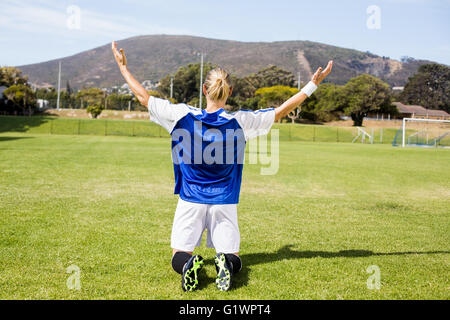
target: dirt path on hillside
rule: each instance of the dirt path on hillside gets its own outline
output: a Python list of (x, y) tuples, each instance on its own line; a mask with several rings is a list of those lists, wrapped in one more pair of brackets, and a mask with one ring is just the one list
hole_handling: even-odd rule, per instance
[[(309, 62), (304, 55), (304, 51), (298, 49), (297, 60), (303, 72), (307, 71), (307, 75), (301, 74), (301, 78), (304, 79), (306, 75), (306, 79), (310, 79), (312, 76), (313, 75), (311, 67), (309, 63)], [(304, 81), (303, 81), (301, 82), (306, 82)]]

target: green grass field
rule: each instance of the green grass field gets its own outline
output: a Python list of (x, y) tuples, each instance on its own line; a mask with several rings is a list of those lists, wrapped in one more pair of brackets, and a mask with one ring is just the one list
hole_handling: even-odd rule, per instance
[[(371, 145), (282, 141), (280, 151), (280, 170), (275, 176), (261, 176), (259, 165), (247, 165), (244, 174), (239, 213), (243, 270), (236, 276), (234, 290), (224, 293), (218, 292), (214, 284), (215, 271), (213, 261), (214, 251), (203, 246), (197, 252), (208, 259), (201, 278), (201, 289), (192, 293), (183, 293), (180, 287), (180, 276), (171, 270), (170, 231), (177, 198), (172, 194), (173, 178), (169, 140), (165, 138), (73, 135), (46, 135), (3, 132), (0, 136), (0, 299), (450, 299), (450, 150), (435, 149), (395, 148), (388, 145)], [(81, 269), (81, 290), (68, 290), (66, 283), (71, 274), (65, 273), (72, 264)], [(365, 270), (374, 264), (380, 268), (381, 290), (368, 290), (366, 282), (371, 275)]]

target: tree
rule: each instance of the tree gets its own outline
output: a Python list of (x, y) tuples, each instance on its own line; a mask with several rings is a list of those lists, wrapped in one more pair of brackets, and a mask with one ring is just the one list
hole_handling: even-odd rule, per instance
[(16, 84), (18, 85), (13, 85), (6, 89), (3, 94), (7, 97), (8, 100), (12, 102), (15, 106), (19, 108), (22, 114), (26, 114), (31, 115), (32, 113), (32, 109), (36, 109), (36, 101), (35, 94), (31, 88), (25, 85), (21, 84)]
[(395, 109), (391, 102), (391, 91), (389, 85), (381, 80), (373, 76), (366, 74), (364, 74), (351, 79), (343, 88), (342, 92), (339, 96), (337, 102), (338, 106), (337, 110), (342, 110), (346, 115), (351, 116), (355, 126), (362, 126), (364, 117), (366, 117), (369, 112), (376, 112), (393, 113)]
[(15, 85), (27, 85), (28, 81), (28, 77), (23, 75), (21, 70), (17, 68), (13, 67), (3, 67), (1, 68), (0, 69), (0, 86), (4, 86), (9, 87)]
[(250, 98), (249, 98), (244, 101), (243, 100), (240, 104), (240, 107), (244, 109), (255, 110), (259, 108), (259, 103), (261, 99), (261, 97), (259, 96), (255, 96)]
[[(195, 64), (191, 64), (179, 68), (174, 75), (168, 75), (160, 81), (160, 86), (159, 84), (158, 90), (162, 95), (166, 97), (170, 97), (171, 78), (173, 78), (173, 97), (175, 101), (182, 103), (188, 103), (197, 97), (198, 98), (200, 93), (199, 89), (200, 85), (200, 64), (199, 63)], [(215, 67), (210, 63), (205, 63), (203, 72), (204, 70), (203, 80), (205, 80), (206, 74)], [(202, 101), (206, 104), (206, 98)]]
[(414, 76), (410, 77), (403, 91), (400, 96), (401, 101), (408, 104), (420, 105), (429, 109), (439, 109), (450, 112), (450, 67), (438, 64), (427, 64), (419, 67), (418, 71)]
[(104, 105), (105, 93), (105, 92), (100, 89), (96, 88), (89, 88), (87, 89), (83, 89), (78, 92), (76, 96), (77, 100), (78, 100), (82, 101), (83, 106), (86, 102), (88, 106), (91, 105)]
[(67, 94), (72, 95), (73, 93), (73, 91), (70, 85), (69, 79), (68, 81), (67, 79), (66, 86), (66, 90)]
[(338, 111), (340, 97), (342, 96), (343, 87), (328, 83), (321, 84), (313, 95), (305, 101), (305, 103), (302, 108), (301, 117), (314, 121), (332, 121), (338, 119), (341, 112)]
[(94, 119), (98, 117), (102, 112), (104, 109), (103, 105), (89, 105), (86, 110)]
[[(57, 91), (54, 87), (50, 87), (48, 88), (41, 88), (36, 90), (36, 98), (39, 99), (47, 100), (48, 102), (48, 107), (51, 108), (56, 108), (57, 102)], [(62, 108), (74, 108), (76, 104), (75, 98), (73, 94), (70, 94), (67, 90), (65, 91), (61, 91), (60, 96), (61, 109)]]
[(56, 99), (57, 96), (55, 88), (51, 87), (49, 88), (40, 88), (36, 90), (36, 98), (38, 99), (49, 100)]
[(76, 101), (75, 96), (67, 91), (62, 91), (60, 95), (61, 103), (61, 107), (64, 108), (69, 108), (71, 109), (75, 107), (76, 105)]
[(245, 78), (249, 83), (253, 85), (256, 89), (264, 87), (270, 87), (279, 85), (284, 86), (293, 87), (295, 84), (295, 76), (290, 72), (282, 69), (276, 66), (272, 65), (259, 71), (255, 74), (250, 75)]
[[(149, 95), (154, 97), (157, 98), (164, 98), (164, 97), (159, 91), (153, 90), (149, 90), (147, 91)], [(169, 99), (170, 101), (170, 98)]]
[(258, 89), (266, 87), (283, 86), (292, 87), (295, 83), (295, 78), (293, 74), (276, 66), (270, 66), (243, 78), (232, 76), (233, 90), (233, 94), (238, 104), (242, 104), (245, 100), (253, 98)]
[(114, 93), (107, 96), (107, 103), (108, 109), (115, 110), (123, 110), (128, 109), (129, 103), (133, 100), (133, 96), (130, 94), (122, 94)]
[(233, 94), (229, 99), (228, 103), (233, 106), (238, 106), (242, 104), (246, 100), (254, 97), (255, 91), (259, 88), (257, 88), (250, 82), (248, 78), (241, 78), (231, 75), (231, 80), (233, 88)]
[[(233, 87), (233, 94), (229, 99), (227, 103), (234, 109), (241, 107), (247, 107), (250, 105), (256, 108), (255, 101), (255, 94), (256, 90), (265, 87), (270, 87), (280, 85), (289, 87), (295, 85), (295, 78), (293, 74), (288, 71), (282, 69), (275, 66), (270, 66), (244, 78), (243, 79), (230, 74)], [(175, 74), (169, 75), (161, 80), (158, 90), (164, 97), (170, 97), (170, 92), (171, 78), (173, 78), (173, 97), (175, 101), (192, 105), (199, 105), (200, 68), (200, 64), (191, 64), (179, 68)], [(208, 72), (216, 66), (208, 63), (204, 65), (204, 81)], [(206, 104), (206, 98), (202, 102)]]
[(258, 106), (262, 108), (273, 107), (277, 107), (287, 100), (295, 94), (298, 93), (298, 89), (287, 86), (278, 85), (278, 86), (267, 87), (258, 89), (254, 94), (259, 97)]

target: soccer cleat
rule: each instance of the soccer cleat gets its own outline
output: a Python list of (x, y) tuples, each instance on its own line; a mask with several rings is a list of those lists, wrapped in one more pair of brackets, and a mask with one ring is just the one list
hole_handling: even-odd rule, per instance
[(223, 253), (218, 253), (215, 258), (215, 264), (217, 273), (216, 282), (216, 287), (221, 291), (227, 291), (231, 288), (232, 272), (232, 267)]
[(195, 255), (190, 258), (183, 268), (182, 279), (182, 287), (183, 291), (192, 291), (198, 288), (199, 283), (198, 278), (198, 273), (202, 268), (204, 263), (204, 259), (199, 255)]

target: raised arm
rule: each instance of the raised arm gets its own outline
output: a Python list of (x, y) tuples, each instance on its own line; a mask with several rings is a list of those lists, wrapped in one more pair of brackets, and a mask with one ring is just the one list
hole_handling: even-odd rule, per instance
[(330, 61), (324, 71), (322, 67), (318, 68), (311, 81), (304, 89), (289, 99), (280, 106), (275, 109), (275, 121), (278, 121), (286, 116), (302, 104), (310, 94), (310, 92), (314, 91), (317, 86), (330, 74), (333, 65), (333, 61)]
[(148, 101), (150, 97), (148, 93), (145, 89), (133, 76), (129, 71), (127, 67), (127, 60), (123, 49), (120, 49), (120, 53), (117, 49), (117, 45), (114, 40), (112, 43), (112, 50), (116, 61), (124, 78), (128, 84), (130, 88), (138, 100), (143, 106), (148, 107)]

